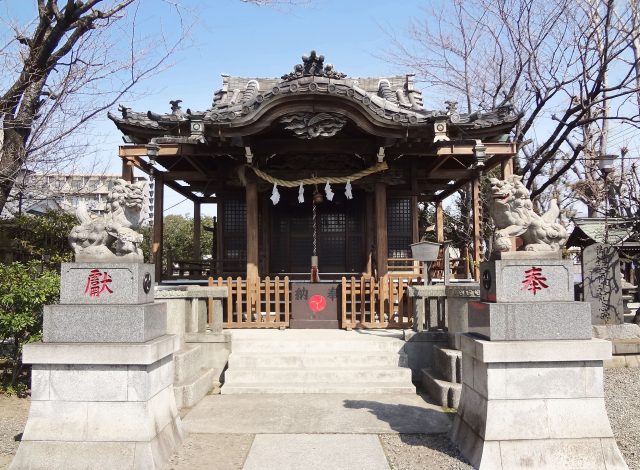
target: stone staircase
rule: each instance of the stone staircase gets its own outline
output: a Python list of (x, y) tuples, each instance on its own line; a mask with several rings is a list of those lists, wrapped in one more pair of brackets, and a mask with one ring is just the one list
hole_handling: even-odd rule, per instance
[(204, 366), (209, 362), (205, 356), (205, 350), (200, 344), (185, 344), (185, 346), (174, 354), (174, 393), (178, 409), (185, 407), (192, 407), (203, 397), (215, 387), (220, 385), (219, 380), (220, 370), (216, 375), (216, 369)]
[(638, 287), (623, 280), (622, 290), (623, 292), (624, 316), (625, 323), (635, 323), (636, 314), (639, 313), (640, 306), (640, 302), (636, 302), (635, 299), (638, 291)]
[(422, 378), (421, 381), (422, 385), (437, 404), (450, 408), (458, 408), (462, 386), (461, 383), (461, 370), (462, 352), (455, 349), (449, 349), (438, 346), (433, 346), (433, 369), (426, 368), (421, 371)]
[(407, 366), (407, 357), (403, 350), (405, 344), (400, 332), (368, 332), (333, 330), (233, 330), (232, 335), (232, 350), (221, 394), (279, 393), (415, 393), (415, 387), (411, 381), (411, 371)]

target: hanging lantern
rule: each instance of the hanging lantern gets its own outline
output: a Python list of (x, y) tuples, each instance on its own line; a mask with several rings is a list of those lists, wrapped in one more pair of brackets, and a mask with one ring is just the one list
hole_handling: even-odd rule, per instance
[(280, 199), (280, 195), (278, 189), (277, 190), (277, 185), (278, 184), (274, 183), (271, 197), (270, 198), (273, 204), (273, 205), (277, 205)]
[(324, 188), (325, 193), (327, 200), (332, 201), (334, 196), (334, 194), (330, 185), (329, 181), (327, 181)]
[(298, 202), (300, 203), (304, 203), (304, 188), (302, 183), (301, 182), (299, 187)]
[(352, 191), (352, 187), (349, 179), (347, 182), (345, 188), (345, 195), (347, 199), (353, 199)]

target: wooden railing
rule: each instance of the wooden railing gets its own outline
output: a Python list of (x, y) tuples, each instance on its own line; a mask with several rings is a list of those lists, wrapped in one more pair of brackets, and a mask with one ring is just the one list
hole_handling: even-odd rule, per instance
[(343, 277), (341, 285), (341, 303), (342, 319), (341, 326), (346, 329), (359, 328), (411, 328), (413, 321), (413, 299), (406, 295), (406, 290), (409, 285), (422, 282), (421, 278), (398, 274), (388, 274), (377, 280), (373, 277), (363, 276), (358, 279), (354, 277), (349, 278)]
[(290, 282), (288, 277), (281, 278), (277, 277), (273, 278), (267, 277), (263, 279), (248, 282), (240, 277), (235, 278), (229, 277), (225, 278), (219, 277), (217, 279), (209, 278), (209, 286), (226, 286), (228, 290), (228, 296), (223, 302), (223, 328), (285, 328), (289, 326), (291, 301), (290, 297)]

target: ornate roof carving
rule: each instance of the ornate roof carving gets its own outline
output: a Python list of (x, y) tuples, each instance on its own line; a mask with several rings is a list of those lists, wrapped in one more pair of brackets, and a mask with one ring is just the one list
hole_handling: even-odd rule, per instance
[(302, 139), (312, 139), (320, 137), (329, 137), (333, 136), (341, 130), (347, 122), (346, 118), (340, 114), (336, 113), (292, 113), (282, 117), (281, 121), (284, 125), (285, 129), (292, 130), (295, 135)]
[(313, 76), (322, 77), (333, 79), (342, 79), (347, 77), (345, 73), (338, 72), (333, 69), (333, 65), (329, 64), (324, 66), (324, 55), (317, 55), (316, 50), (311, 50), (310, 55), (302, 55), (302, 64), (296, 64), (294, 67), (293, 72), (286, 74), (281, 77), (283, 81), (289, 81), (305, 77)]

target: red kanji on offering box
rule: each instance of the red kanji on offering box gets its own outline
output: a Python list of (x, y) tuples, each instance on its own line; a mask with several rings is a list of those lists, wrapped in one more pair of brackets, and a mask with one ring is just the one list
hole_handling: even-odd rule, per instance
[(103, 272), (98, 269), (93, 269), (89, 273), (85, 290), (85, 294), (87, 294), (92, 297), (96, 297), (99, 298), (101, 294), (105, 291), (110, 294), (114, 292), (110, 289), (109, 285), (112, 281), (111, 276), (109, 276), (107, 272)]
[(533, 267), (525, 271), (525, 278), (522, 282), (523, 286), (521, 290), (526, 290), (533, 293), (533, 295), (536, 295), (537, 291), (550, 287), (546, 283), (547, 278), (542, 276), (542, 268), (538, 267)]

